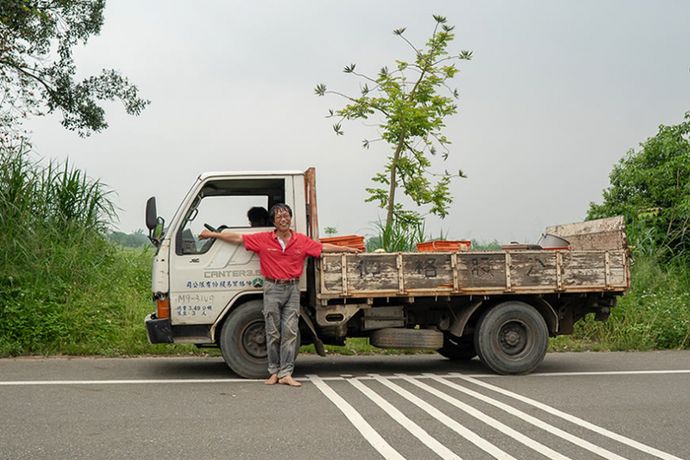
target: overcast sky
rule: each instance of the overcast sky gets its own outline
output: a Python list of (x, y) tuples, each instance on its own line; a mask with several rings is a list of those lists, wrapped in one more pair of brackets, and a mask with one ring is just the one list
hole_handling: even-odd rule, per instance
[(146, 198), (156, 194), (160, 213), (169, 219), (198, 174), (204, 171), (294, 169), (316, 166), (320, 226), (335, 226), (340, 233), (374, 234), (373, 223), (385, 215), (373, 203), (364, 203), (369, 179), (383, 167), (388, 151), (384, 143), (363, 151), (361, 139), (377, 137), (375, 127), (358, 122), (344, 123), (345, 136), (335, 136), (326, 110), (343, 106), (336, 96), (317, 98), (312, 90), (318, 82), (349, 93), (357, 92), (358, 80), (341, 72), (344, 65), (356, 62), (359, 71), (374, 75), (382, 65), (393, 66), (395, 59), (411, 59), (410, 50), (391, 30), (407, 26), (406, 37), (421, 45), (434, 29), (433, 14), (442, 14), (457, 28), (451, 51), (472, 50), (473, 60), (460, 62), (461, 71), (452, 85), (460, 90), (459, 113), (447, 120), (446, 134), (453, 143), (445, 169), (462, 169), (469, 177), (453, 183), (454, 204), (446, 220), (428, 219), (427, 229), (436, 237), (441, 229), (449, 238), (535, 242), (545, 226), (582, 220), (590, 201), (600, 201), (611, 167), (629, 150), (657, 132), (659, 124), (677, 124), (690, 108), (690, 1), (579, 0), (575, 1), (269, 1), (157, 1), (109, 0), (102, 33), (76, 52), (76, 61), (83, 75), (114, 67), (128, 77), (152, 103), (140, 117), (128, 117), (118, 104), (107, 105), (110, 128), (85, 140), (62, 128), (56, 116), (31, 120), (35, 150), (44, 158), (65, 159), (116, 191), (122, 232), (143, 228)]

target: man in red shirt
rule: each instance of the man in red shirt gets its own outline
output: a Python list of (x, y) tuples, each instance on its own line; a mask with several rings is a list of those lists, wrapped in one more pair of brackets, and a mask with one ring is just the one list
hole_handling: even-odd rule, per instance
[(259, 255), (261, 273), (264, 277), (264, 302), (263, 311), (266, 327), (269, 378), (264, 382), (269, 385), (280, 383), (296, 387), (302, 385), (292, 377), (297, 349), (297, 339), (300, 302), (299, 279), (302, 274), (306, 257), (320, 257), (322, 252), (359, 252), (358, 249), (317, 242), (302, 234), (290, 230), (292, 212), (287, 204), (276, 204), (269, 210), (269, 219), (275, 226), (275, 231), (244, 234), (229, 232), (213, 232), (205, 230), (198, 236), (202, 239), (215, 238), (233, 244), (243, 244), (246, 249), (255, 252)]

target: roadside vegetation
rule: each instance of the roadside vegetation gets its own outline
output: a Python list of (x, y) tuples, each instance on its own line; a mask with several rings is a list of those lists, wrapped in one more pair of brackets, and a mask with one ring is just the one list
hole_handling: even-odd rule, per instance
[(579, 349), (642, 350), (676, 348), (690, 348), (690, 111), (678, 125), (660, 127), (658, 133), (641, 144), (640, 149), (628, 152), (613, 169), (610, 175), (610, 187), (604, 191), (602, 204), (590, 204), (588, 218), (596, 218), (617, 215), (625, 215), (628, 238), (633, 250), (632, 289), (620, 301), (608, 322), (598, 323), (590, 319), (578, 324), (576, 336), (560, 338), (553, 343), (555, 349)]
[(26, 143), (12, 147), (0, 146), (0, 280), (0, 356), (41, 354), (95, 354), (104, 355), (173, 352), (165, 348), (148, 345), (143, 328), (143, 316), (150, 308), (150, 266), (153, 251), (147, 248), (131, 249), (114, 245), (106, 236), (107, 223), (115, 216), (110, 193), (105, 185), (88, 177), (84, 172), (65, 164), (52, 163), (43, 165), (31, 160)]
[[(0, 356), (65, 354), (70, 355), (107, 355), (208, 353), (190, 346), (149, 345), (147, 341), (142, 319), (153, 307), (150, 298), (150, 269), (153, 249), (141, 245), (142, 231), (127, 235), (108, 231), (108, 225), (115, 217), (111, 194), (105, 185), (68, 164), (41, 164), (32, 160), (26, 143), (13, 146), (0, 146), (0, 250)], [(613, 310), (609, 322), (596, 322), (592, 317), (578, 323), (574, 335), (552, 339), (551, 350), (642, 350), (690, 348), (690, 320), (689, 215), (685, 209), (690, 209), (690, 149), (687, 138), (690, 123), (661, 128), (660, 133), (643, 144), (641, 150), (629, 153), (611, 172), (611, 188), (604, 192), (604, 203), (591, 205), (589, 218), (623, 213), (626, 217), (630, 242), (633, 249), (632, 288)], [(369, 240), (368, 250), (377, 249), (385, 239), (400, 250), (408, 250), (426, 237), (423, 225), (401, 229), (379, 225), (379, 234)], [(348, 354), (390, 353), (395, 351), (374, 349), (363, 339), (350, 339), (344, 347), (326, 347), (330, 352)], [(634, 208), (625, 207), (631, 202), (622, 190), (657, 190)], [(474, 241), (475, 249), (497, 250), (498, 242), (483, 243)]]

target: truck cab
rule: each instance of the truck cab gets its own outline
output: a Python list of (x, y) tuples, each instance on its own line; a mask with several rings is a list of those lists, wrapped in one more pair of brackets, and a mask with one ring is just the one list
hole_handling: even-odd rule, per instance
[[(153, 296), (157, 310), (146, 318), (148, 336), (151, 343), (193, 343), (201, 346), (218, 344), (217, 334), (230, 311), (237, 305), (261, 298), (263, 282), (257, 256), (240, 245), (229, 245), (214, 239), (200, 240), (197, 235), (205, 228), (243, 233), (271, 231), (274, 226), (267, 222), (252, 227), (247, 216), (248, 210), (257, 207), (267, 210), (276, 203), (287, 203), (293, 210), (293, 231), (312, 234), (312, 229), (307, 226), (307, 210), (305, 194), (305, 171), (287, 171), (255, 172), (250, 171), (209, 172), (199, 175), (166, 228), (164, 220), (156, 215), (155, 199), (150, 199), (147, 208), (147, 225), (151, 232), (151, 238), (157, 248), (152, 273)], [(304, 275), (300, 287), (307, 289)]]

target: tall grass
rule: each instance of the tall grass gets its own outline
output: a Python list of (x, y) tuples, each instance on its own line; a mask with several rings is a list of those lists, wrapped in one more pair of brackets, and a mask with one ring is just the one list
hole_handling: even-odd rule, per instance
[(108, 191), (97, 181), (90, 180), (82, 171), (53, 163), (44, 168), (32, 161), (24, 145), (12, 147), (3, 146), (0, 156), (0, 352), (13, 353), (60, 350), (66, 341), (79, 342), (92, 332), (98, 334), (109, 327), (107, 322), (102, 322), (74, 307), (74, 301), (91, 289), (99, 275), (113, 260), (113, 249), (101, 238), (101, 231), (114, 214)]
[(402, 223), (394, 220), (393, 224), (387, 226), (386, 224), (380, 221), (374, 224), (377, 234), (367, 241), (367, 251), (372, 252), (378, 249), (383, 249), (387, 252), (409, 252), (416, 251), (416, 244), (425, 241), (425, 226), (423, 221), (414, 223)]
[(560, 337), (552, 342), (552, 348), (557, 350), (572, 349), (618, 350), (690, 349), (690, 268), (684, 260), (675, 260), (670, 263), (662, 262), (659, 255), (644, 253), (636, 253), (631, 274), (632, 282), (630, 291), (619, 300), (618, 304), (612, 311), (611, 317), (605, 322), (597, 322), (591, 316), (576, 324), (574, 336), (570, 337)]
[[(114, 207), (108, 190), (98, 181), (91, 180), (84, 172), (64, 164), (51, 163), (44, 167), (32, 160), (26, 145), (11, 146), (3, 145), (0, 149), (0, 356), (33, 353), (78, 353), (82, 350), (93, 350), (98, 341), (106, 352), (117, 343), (125, 324), (134, 321), (133, 317), (122, 314), (139, 296), (143, 297), (150, 290), (145, 287), (149, 268), (144, 269), (144, 259), (150, 262), (150, 253), (123, 257), (103, 236), (107, 224), (114, 216)], [(136, 322), (141, 323), (141, 313)]]

